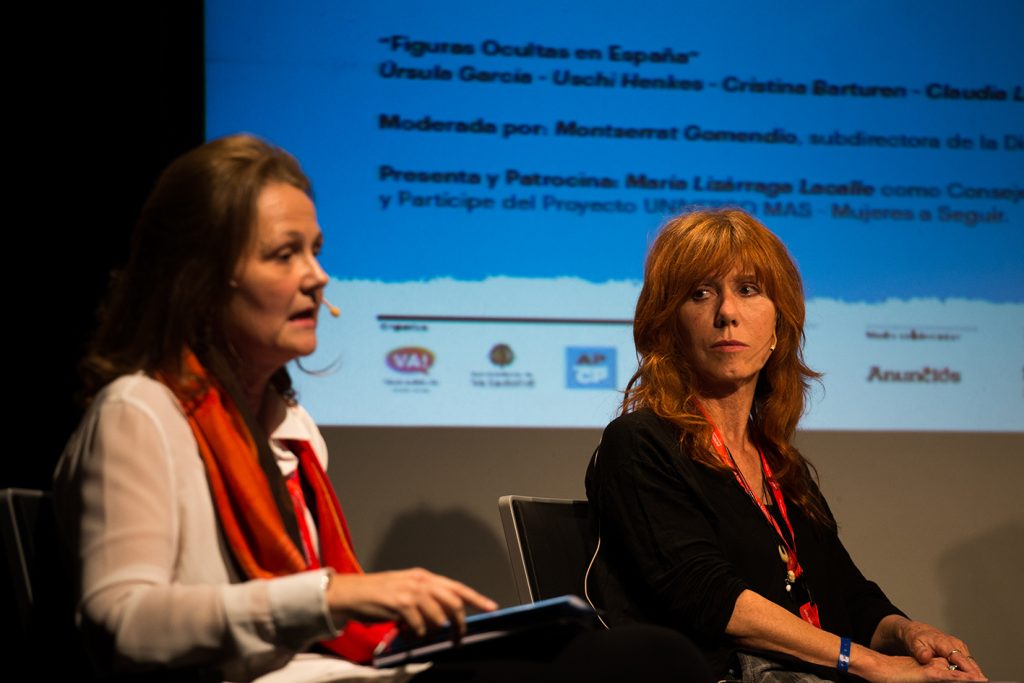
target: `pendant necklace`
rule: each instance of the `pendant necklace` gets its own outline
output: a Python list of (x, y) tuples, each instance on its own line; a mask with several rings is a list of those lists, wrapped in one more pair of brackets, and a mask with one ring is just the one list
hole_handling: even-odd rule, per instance
[(726, 445), (725, 450), (727, 454), (735, 472), (741, 481), (742, 487), (747, 493), (755, 504), (760, 508), (777, 532), (781, 542), (777, 546), (779, 557), (786, 569), (785, 587), (786, 593), (791, 593), (792, 587), (796, 580), (795, 562), (791, 563), (791, 559), (788, 544), (767, 509), (766, 505), (763, 500), (767, 498), (765, 491), (765, 484), (767, 476), (762, 463), (761, 471), (762, 475), (762, 501), (756, 499), (750, 486), (731, 453), (730, 449)]

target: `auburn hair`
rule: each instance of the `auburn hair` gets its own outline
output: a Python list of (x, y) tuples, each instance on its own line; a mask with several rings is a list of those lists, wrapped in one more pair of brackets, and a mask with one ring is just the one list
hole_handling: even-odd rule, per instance
[(806, 365), (803, 356), (805, 309), (802, 282), (796, 266), (781, 240), (752, 216), (739, 209), (697, 210), (673, 218), (665, 223), (651, 246), (645, 265), (643, 285), (637, 302), (633, 336), (640, 366), (627, 385), (621, 408), (623, 414), (645, 408), (678, 427), (680, 441), (696, 461), (716, 469), (727, 469), (711, 446), (711, 426), (697, 405), (698, 371), (688, 353), (680, 310), (697, 285), (712, 277), (722, 277), (735, 269), (755, 275), (763, 293), (775, 304), (777, 345), (758, 376), (751, 416), (753, 438), (764, 453), (783, 492), (811, 518), (826, 525), (831, 522), (811, 480), (813, 467), (791, 443), (803, 410), (810, 382), (821, 376)]

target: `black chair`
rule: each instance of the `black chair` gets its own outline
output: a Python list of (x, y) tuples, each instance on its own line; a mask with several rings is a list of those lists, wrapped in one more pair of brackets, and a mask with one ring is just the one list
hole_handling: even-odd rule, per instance
[(5, 610), (7, 625), (15, 633), (26, 634), (32, 619), (33, 591), (31, 570), (35, 565), (37, 535), (35, 531), (41, 511), (45, 512), (49, 502), (48, 496), (41, 491), (21, 489), (0, 489), (0, 539), (3, 543), (5, 562), (6, 594), (10, 600), (9, 611)]
[(584, 501), (509, 495), (499, 498), (499, 508), (519, 601), (523, 604), (568, 594), (583, 596), (583, 581), (587, 566), (593, 553), (594, 545), (588, 519), (588, 503)]
[[(223, 679), (213, 671), (163, 669), (136, 674), (113, 675), (95, 673), (74, 623), (74, 583), (62, 553), (51, 492), (13, 488), (0, 490), (0, 534), (5, 560), (0, 566), (0, 618), (4, 631), (0, 643), (12, 653), (17, 653), (17, 662), (31, 667), (31, 680), (55, 680), (82, 683), (192, 683)], [(17, 668), (13, 658), (9, 665)]]
[(2, 570), (4, 601), (2, 616), (6, 644), (25, 661), (32, 661), (34, 673), (43, 679), (47, 673), (62, 679), (70, 675), (76, 680), (89, 677), (90, 672), (73, 623), (73, 586), (61, 552), (51, 494), (43, 491), (11, 488), (0, 490), (0, 535), (5, 557)]

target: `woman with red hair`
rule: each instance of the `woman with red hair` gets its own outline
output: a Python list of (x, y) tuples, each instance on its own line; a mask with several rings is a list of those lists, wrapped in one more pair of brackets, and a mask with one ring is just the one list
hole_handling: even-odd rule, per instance
[(904, 616), (873, 582), (864, 579), (840, 542), (833, 517), (812, 476), (812, 467), (791, 443), (810, 382), (818, 377), (802, 360), (804, 303), (800, 274), (780, 239), (741, 210), (699, 211), (672, 219), (663, 227), (649, 253), (633, 326), (640, 366), (626, 388), (621, 416), (608, 426), (587, 472), (587, 492), (600, 542), (584, 588), (609, 626), (640, 622), (669, 625), (697, 642), (717, 675), (748, 681), (842, 679), (850, 673), (868, 680), (985, 680), (964, 642)]

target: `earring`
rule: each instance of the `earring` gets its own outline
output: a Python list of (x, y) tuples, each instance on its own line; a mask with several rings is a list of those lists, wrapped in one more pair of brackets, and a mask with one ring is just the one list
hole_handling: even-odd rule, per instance
[(773, 331), (773, 341), (770, 346), (769, 348), (770, 352), (774, 352), (778, 342), (777, 334)]

